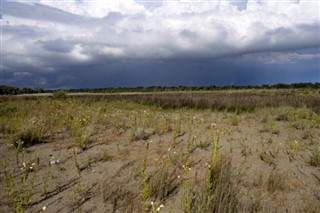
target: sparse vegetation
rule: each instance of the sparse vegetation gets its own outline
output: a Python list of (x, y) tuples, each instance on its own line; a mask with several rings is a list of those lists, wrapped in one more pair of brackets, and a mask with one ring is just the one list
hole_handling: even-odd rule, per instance
[(25, 96), (26, 97), (0, 97), (0, 155), (1, 159), (0, 178), (0, 212), (70, 212), (74, 211), (93, 212), (232, 212), (317, 212), (320, 208), (319, 199), (320, 133), (320, 115), (317, 107), (320, 103), (319, 93), (312, 90), (307, 93), (297, 90), (230, 90), (209, 92), (184, 92), (100, 95), (66, 96), (62, 98)]

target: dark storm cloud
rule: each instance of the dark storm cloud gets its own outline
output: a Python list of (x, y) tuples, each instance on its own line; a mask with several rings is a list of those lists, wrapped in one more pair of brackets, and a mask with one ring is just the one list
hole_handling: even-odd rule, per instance
[[(47, 87), (69, 86), (74, 87), (159, 85), (188, 84), (186, 85), (250, 83), (272, 81), (268, 76), (281, 80), (281, 74), (277, 75), (273, 70), (296, 70), (291, 73), (302, 78), (302, 73), (312, 70), (308, 75), (318, 79), (317, 71), (320, 52), (320, 25), (318, 4), (314, 2), (296, 1), (277, 3), (269, 1), (241, 3), (224, 1), (189, 3), (164, 1), (156, 4), (142, 3), (138, 1), (128, 0), (124, 1), (97, 1), (93, 2), (79, 1), (62, 2), (56, 1), (3, 2), (2, 21), (3, 59), (2, 70), (13, 73), (10, 78), (5, 78), (5, 82), (18, 85), (29, 83), (30, 85), (41, 84)], [(298, 79), (293, 76), (288, 76), (287, 79)]]

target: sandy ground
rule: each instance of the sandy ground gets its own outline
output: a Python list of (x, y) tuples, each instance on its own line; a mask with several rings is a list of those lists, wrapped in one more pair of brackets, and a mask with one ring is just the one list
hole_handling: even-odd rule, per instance
[[(288, 120), (279, 116), (279, 109), (267, 108), (250, 113), (239, 114), (206, 110), (163, 110), (145, 107), (141, 108), (124, 107), (120, 110), (115, 107), (100, 115), (98, 121), (87, 126), (90, 130), (84, 148), (79, 147), (79, 138), (72, 135), (72, 129), (65, 124), (46, 132), (44, 143), (40, 143), (29, 147), (24, 147), (20, 153), (12, 145), (12, 134), (1, 133), (0, 147), (1, 159), (1, 191), (0, 212), (11, 212), (17, 209), (22, 200), (22, 208), (27, 212), (49, 212), (143, 212), (145, 204), (148, 212), (152, 212), (151, 200), (158, 206), (163, 205), (159, 212), (183, 212), (182, 198), (186, 180), (189, 180), (191, 190), (202, 184), (212, 156), (212, 145), (219, 135), (218, 158), (228, 157), (231, 161), (238, 188), (237, 195), (243, 212), (320, 212), (320, 168), (309, 163), (314, 151), (320, 147), (319, 120), (313, 122), (312, 117), (297, 117), (300, 113), (294, 109), (290, 109), (296, 119)], [(146, 182), (152, 191), (146, 199), (142, 199), (141, 185)], [(165, 182), (166, 189), (164, 195), (158, 192), (162, 186), (161, 177)], [(145, 162), (147, 182), (143, 180), (144, 161)], [(310, 110), (304, 109), (307, 113), (312, 114)], [(160, 172), (165, 169), (165, 176)], [(22, 180), (27, 173), (28, 177)]]

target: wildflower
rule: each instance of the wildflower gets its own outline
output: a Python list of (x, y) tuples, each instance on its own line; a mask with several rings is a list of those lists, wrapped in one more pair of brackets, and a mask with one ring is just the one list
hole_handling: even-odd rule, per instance
[(162, 207), (163, 209), (164, 205), (162, 204), (156, 209), (158, 212), (161, 210)]

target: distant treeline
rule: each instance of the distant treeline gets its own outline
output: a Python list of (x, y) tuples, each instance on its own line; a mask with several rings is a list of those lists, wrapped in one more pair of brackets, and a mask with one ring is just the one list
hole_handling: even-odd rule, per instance
[(1, 86), (0, 87), (0, 95), (10, 95), (27, 94), (40, 93), (44, 93), (47, 91), (41, 88), (21, 88), (9, 86), (3, 85)]
[[(243, 89), (320, 89), (320, 82), (315, 83), (300, 83), (286, 84), (280, 83), (272, 85), (265, 84), (258, 86), (237, 86), (233, 85), (229, 86), (185, 86), (165, 87), (159, 86), (141, 87), (127, 88), (129, 87), (107, 88), (91, 88), (71, 89), (67, 89), (63, 91), (76, 93), (77, 92), (102, 93), (108, 93), (131, 92), (151, 92), (174, 91), (209, 91), (220, 90)], [(50, 90), (39, 88), (22, 88), (7, 86), (0, 86), (0, 95), (16, 95), (21, 94), (44, 93), (51, 93), (57, 90)]]

